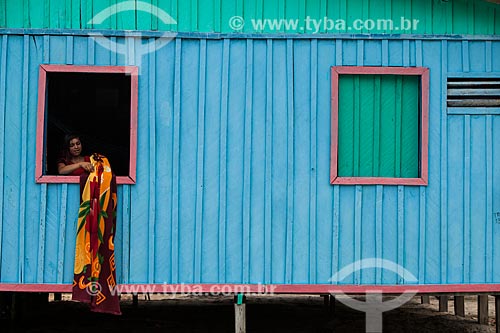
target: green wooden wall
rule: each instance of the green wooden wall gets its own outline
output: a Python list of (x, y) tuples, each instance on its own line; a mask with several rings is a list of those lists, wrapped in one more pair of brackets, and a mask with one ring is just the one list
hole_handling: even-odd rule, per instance
[(419, 88), (420, 82), (418, 76), (372, 75), (339, 75), (339, 134), (338, 175), (344, 177), (379, 177), (418, 178), (419, 169)]
[[(389, 0), (385, 1), (367, 0), (236, 0), (142, 0), (162, 9), (178, 22), (174, 25), (165, 24), (155, 16), (141, 11), (128, 11), (111, 16), (101, 24), (96, 25), (88, 24), (89, 20), (102, 10), (121, 1), (113, 0), (0, 0), (0, 27), (15, 28), (93, 29), (144, 30), (179, 31), (184, 32), (235, 32), (229, 25), (230, 18), (236, 15), (243, 17), (246, 25), (238, 32), (314, 33), (303, 26), (304, 20), (308, 17), (318, 20), (327, 17), (332, 20), (343, 19), (349, 24), (356, 19), (393, 19), (398, 26), (401, 17), (420, 20), (416, 28), (412, 33), (421, 34), (498, 34), (500, 30), (500, 6), (481, 0)], [(300, 24), (296, 27), (267, 28), (259, 29), (252, 25), (252, 19), (298, 19)], [(349, 31), (325, 30), (324, 20), (318, 32), (336, 32), (409, 33), (401, 30), (371, 30)]]

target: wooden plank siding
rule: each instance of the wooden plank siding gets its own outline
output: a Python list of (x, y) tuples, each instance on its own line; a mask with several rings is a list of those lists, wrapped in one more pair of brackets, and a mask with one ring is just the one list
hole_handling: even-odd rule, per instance
[[(118, 231), (115, 243), (119, 283), (244, 283), (309, 284), (328, 283), (334, 273), (357, 260), (376, 257), (394, 261), (416, 276), (420, 284), (500, 283), (500, 222), (500, 120), (497, 114), (448, 114), (446, 108), (446, 76), (450, 73), (500, 73), (500, 42), (479, 40), (385, 39), (220, 39), (178, 38), (155, 52), (128, 62), (84, 36), (3, 34), (0, 39), (0, 227), (0, 283), (72, 283), (75, 227), (78, 203), (78, 184), (38, 184), (34, 183), (38, 69), (39, 64), (141, 65), (139, 85), (137, 184), (119, 186)], [(365, 65), (368, 58), (371, 65), (428, 67), (430, 71), (429, 142), (429, 186), (330, 186), (330, 66)], [(347, 277), (342, 284), (402, 284), (407, 282), (395, 272), (369, 268)]]
[[(389, 33), (444, 34), (500, 34), (500, 6), (483, 0), (456, 0), (452, 1), (420, 0), (402, 1), (398, 0), (384, 1), (357, 0), (351, 1), (342, 0), (326, 1), (285, 1), (281, 0), (261, 1), (248, 0), (244, 1), (212, 0), (208, 1), (194, 0), (189, 1), (171, 0), (135, 0), (134, 10), (115, 13), (109, 7), (124, 2), (116, 0), (55, 0), (31, 1), (6, 0), (0, 2), (0, 28), (96, 29), (131, 30), (150, 30), (192, 32), (203, 32), (300, 33)], [(369, 28), (354, 31), (346, 28), (353, 25), (355, 19), (392, 19), (394, 23), (393, 29), (381, 27)], [(266, 27), (260, 27), (251, 21), (261, 19), (284, 19), (289, 21), (278, 23), (272, 29), (266, 22)], [(158, 9), (147, 9), (147, 5), (152, 5), (169, 14), (178, 24), (167, 24), (158, 17)], [(246, 21), (241, 30), (233, 30), (228, 23), (233, 16), (240, 16)], [(401, 20), (402, 16), (406, 19), (419, 21), (415, 30), (407, 31)], [(91, 22), (92, 18), (103, 10), (108, 18), (96, 25)], [(332, 28), (338, 19), (346, 20), (347, 26), (343, 32)], [(317, 20), (317, 27), (310, 21), (306, 23), (307, 18)]]

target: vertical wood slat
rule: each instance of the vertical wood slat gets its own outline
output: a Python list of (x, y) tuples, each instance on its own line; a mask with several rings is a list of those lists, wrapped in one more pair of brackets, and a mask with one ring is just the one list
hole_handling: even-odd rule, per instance
[(219, 251), (218, 274), (219, 283), (226, 283), (226, 267), (225, 263), (226, 253), (226, 232), (227, 186), (227, 149), (228, 113), (228, 91), (229, 73), (230, 51), (230, 43), (229, 39), (224, 39), (223, 46), (222, 71), (221, 98), (221, 109), (220, 142), (219, 148), (220, 152), (219, 168), (220, 172), (219, 181)]
[(6, 1), (0, 3), (0, 27), (6, 27)]
[(215, 31), (221, 31), (221, 26), (222, 18), (221, 11), (222, 7), (221, 0), (214, 0), (213, 15), (214, 20), (213, 25)]
[(90, 65), (94, 65), (95, 63), (95, 43), (94, 39), (90, 38), (88, 39), (87, 40), (87, 64)]
[(65, 242), (67, 219), (67, 211), (68, 189), (68, 184), (61, 184), (60, 206), (59, 209), (59, 230), (58, 245), (57, 260), (56, 283), (63, 283), (64, 259)]
[(47, 200), (47, 184), (41, 184), (40, 197), (40, 213), (39, 228), (38, 249), (37, 274), (36, 283), (43, 283), (44, 281), (45, 250), (46, 230), (46, 222)]
[(353, 168), (352, 173), (355, 177), (360, 176), (360, 137), (361, 109), (360, 102), (362, 90), (360, 86), (360, 77), (356, 76), (354, 79), (354, 87), (353, 94), (354, 98), (353, 113), (353, 129), (352, 131), (353, 153), (352, 157), (353, 161)]
[[(6, 71), (2, 70), (0, 73), (0, 208), (4, 207), (3, 206), (4, 200), (4, 179), (5, 181), (4, 172), (4, 161), (5, 155), (4, 151), (5, 141), (5, 125), (6, 103)], [(1, 68), (7, 68), (7, 48), (8, 36), (3, 34), (2, 39), (2, 46), (0, 58), (0, 64)], [(2, 258), (3, 250), (3, 237), (0, 237), (0, 258)], [(0, 235), (2, 235), (3, 229), (3, 219), (0, 219)], [(1, 270), (1, 259), (0, 261), (0, 272)]]
[[(156, 179), (156, 123), (155, 119), (156, 107), (156, 101), (155, 97), (156, 93), (156, 70), (149, 70), (149, 77), (148, 113), (149, 117), (149, 150), (149, 179), (151, 180)], [(155, 273), (155, 235), (156, 213), (156, 182), (150, 181), (148, 185), (149, 187), (149, 198), (148, 221), (148, 282), (153, 284)], [(149, 52), (148, 56), (149, 64), (148, 68), (156, 68), (156, 55), (154, 51), (154, 44), (149, 44)]]
[(363, 186), (357, 185), (355, 189), (354, 220), (354, 240), (353, 238), (354, 246), (354, 284), (361, 284), (361, 279), (362, 269), (360, 266), (362, 255), (362, 215), (363, 199), (362, 201), (363, 193)]
[(252, 106), (253, 84), (252, 74), (253, 66), (253, 41), (248, 38), (246, 45), (246, 58), (245, 89), (244, 131), (243, 144), (244, 149), (243, 160), (243, 213), (242, 220), (243, 224), (242, 233), (242, 247), (243, 258), (242, 262), (243, 274), (243, 283), (248, 283), (250, 280), (250, 257), (250, 226), (251, 222), (250, 218), (251, 204), (251, 175), (252, 153)]
[(333, 234), (332, 247), (331, 251), (332, 255), (332, 263), (331, 272), (330, 276), (334, 276), (341, 269), (340, 264), (340, 255), (339, 257), (340, 249), (340, 185), (334, 185), (333, 190), (333, 197), (332, 232)]
[[(471, 159), (470, 161), (471, 153), (471, 125), (470, 116), (466, 115), (464, 118), (464, 183), (464, 228), (463, 232), (464, 236), (464, 247), (463, 280), (464, 283), (470, 283), (471, 251), (471, 182), (470, 184), (471, 176)], [(462, 68), (463, 72), (470, 72), (469, 47), (469, 42), (464, 40), (461, 44), (462, 48)]]
[[(375, 224), (376, 234), (375, 238), (376, 240), (376, 258), (383, 258), (383, 199), (384, 187), (381, 185), (377, 185), (376, 194)], [(381, 44), (381, 56), (382, 66), (388, 66), (389, 62), (389, 44), (387, 40), (383, 40)], [(378, 283), (382, 283), (382, 279), (383, 277), (382, 273), (383, 269), (379, 267), (375, 267), (375, 272), (376, 276), (375, 281)], [(377, 155), (374, 154), (374, 156), (380, 156), (380, 141), (378, 138), (377, 143), (377, 149)], [(380, 126), (381, 123), (381, 111), (379, 111), (377, 121)], [(380, 163), (376, 163), (377, 172), (380, 172)], [(379, 86), (379, 97), (381, 94), (380, 79), (378, 80)], [(380, 104), (381, 99), (380, 97), (375, 105)], [(381, 106), (377, 108), (381, 110)], [(377, 161), (378, 159), (374, 160)]]
[(372, 175), (379, 175), (380, 169), (380, 134), (381, 118), (380, 120), (382, 110), (381, 105), (381, 77), (375, 77), (374, 88), (374, 93), (373, 126), (373, 156)]
[(195, 283), (199, 283), (201, 281), (202, 247), (202, 238), (203, 207), (204, 185), (204, 179), (203, 174), (204, 170), (205, 142), (205, 98), (206, 76), (206, 40), (201, 40), (199, 51), (199, 76), (198, 80), (199, 84), (198, 101), (198, 122), (197, 127), (198, 131), (197, 136), (197, 169), (196, 173), (197, 177), (196, 186), (197, 184), (195, 220), (195, 226), (194, 273), (194, 279)]
[(69, 65), (73, 64), (74, 60), (73, 54), (74, 52), (74, 37), (72, 36), (67, 36), (66, 39), (66, 53), (65, 62), (68, 66)]
[(287, 57), (286, 67), (287, 101), (287, 160), (287, 193), (286, 234), (285, 283), (291, 283), (293, 276), (292, 272), (293, 254), (293, 228), (294, 194), (294, 122), (294, 107), (293, 86), (294, 82), (293, 69), (293, 39), (287, 39), (286, 51)]
[(399, 185), (397, 189), (397, 232), (398, 236), (397, 245), (397, 257), (398, 265), (397, 267), (398, 283), (403, 283), (406, 277), (403, 273), (403, 268), (405, 268), (404, 256), (405, 232), (405, 227), (404, 213), (405, 215), (404, 206), (404, 201), (405, 199), (404, 186)]
[(172, 223), (171, 238), (172, 242), (171, 247), (172, 259), (171, 268), (172, 266), (171, 277), (172, 283), (177, 283), (179, 280), (179, 222), (180, 213), (179, 209), (180, 201), (179, 202), (180, 179), (180, 124), (181, 76), (181, 52), (182, 44), (181, 39), (176, 39), (175, 44), (174, 84), (174, 105), (173, 133), (172, 180)]
[(489, 283), (493, 283), (493, 267), (494, 263), (493, 248), (493, 238), (494, 234), (493, 229), (493, 174), (493, 153), (492, 116), (487, 114), (486, 119), (486, 129), (485, 133), (486, 149), (486, 201), (486, 237), (484, 250), (485, 256), (485, 273), (486, 271), (485, 281)]
[(402, 97), (403, 87), (403, 82), (402, 77), (396, 77), (395, 90), (395, 116), (394, 143), (394, 154), (395, 158), (394, 167), (394, 177), (401, 177), (401, 168), (402, 134), (402, 112), (396, 112), (403, 108), (403, 101)]
[(317, 115), (317, 90), (318, 62), (317, 64), (318, 51), (317, 40), (312, 40), (311, 43), (310, 55), (311, 59), (311, 72), (310, 79), (311, 85), (310, 96), (310, 108), (311, 112), (310, 131), (310, 165), (311, 175), (310, 179), (309, 218), (309, 279), (312, 283), (316, 283), (317, 279), (316, 275), (317, 269), (317, 230), (316, 222), (317, 182)]
[(122, 237), (122, 260), (123, 264), (122, 269), (122, 273), (123, 283), (127, 283), (131, 280), (130, 271), (130, 242), (131, 236), (130, 232), (131, 228), (131, 190), (129, 185), (123, 185), (122, 188), (122, 214), (123, 218), (122, 223), (122, 228), (123, 232)]
[[(24, 281), (25, 251), (26, 208), (27, 166), (27, 135), (28, 125), (27, 127), (28, 100), (29, 92), (28, 94), (29, 84), (28, 78), (29, 70), (29, 36), (25, 35), (23, 39), (23, 49), (22, 94), (21, 129), (21, 160), (19, 201), (20, 203), (19, 211), (20, 209), (19, 234), (19, 256), (20, 260), (19, 271), (19, 281)], [(3, 159), (0, 159), (0, 163), (3, 163)], [(2, 108), (0, 106), (0, 112), (2, 112)], [(3, 151), (3, 146), (0, 147)]]
[(272, 106), (273, 86), (273, 39), (267, 39), (266, 52), (266, 125), (265, 134), (266, 132), (265, 145), (265, 216), (265, 231), (264, 236), (265, 256), (264, 260), (265, 264), (264, 275), (264, 283), (270, 283), (272, 278), (272, 193), (272, 182), (273, 130), (273, 110)]
[(447, 52), (448, 48), (447, 41), (441, 41), (441, 72), (443, 76), (441, 82), (441, 92), (440, 96), (441, 108), (441, 121), (440, 164), (441, 182), (440, 180), (441, 195), (440, 202), (441, 210), (440, 214), (441, 226), (441, 235), (440, 239), (441, 243), (441, 283), (447, 283), (447, 278), (448, 254), (453, 252), (448, 250), (448, 244), (447, 205), (447, 197), (448, 193), (447, 188), (447, 172), (448, 168), (447, 161), (448, 154), (447, 141), (447, 115), (444, 111), (446, 108), (446, 101), (445, 94), (447, 87), (445, 76), (448, 70), (448, 56)]
[[(40, 215), (39, 228), (38, 251), (37, 283), (43, 283), (44, 281), (45, 252), (46, 229), (47, 197), (48, 191), (47, 184), (42, 184), (40, 194)], [(43, 38), (43, 46), (42, 57), (44, 63), (49, 63), (50, 58), (49, 45), (49, 36), (47, 34)]]
[[(419, 256), (418, 271), (419, 273), (417, 278), (418, 278), (419, 283), (425, 283), (425, 272), (426, 244), (426, 187), (420, 187), (419, 200)], [(415, 44), (415, 58), (416, 66), (420, 67), (423, 66), (423, 52), (422, 41), (418, 40)]]
[[(377, 185), (376, 188), (375, 218), (375, 242), (376, 240), (375, 249), (375, 258), (383, 258), (383, 225), (383, 185)], [(382, 267), (375, 267), (375, 283), (382, 283)]]
[[(332, 222), (333, 236), (331, 254), (332, 252), (332, 259), (331, 276), (333, 276), (341, 269), (340, 264), (340, 255), (339, 257), (340, 248), (340, 189), (339, 185), (333, 185), (333, 207)], [(337, 66), (342, 65), (343, 61), (343, 40), (337, 39), (335, 42), (335, 65)], [(332, 135), (338, 135), (338, 133), (332, 133)]]
[[(495, 266), (493, 251), (494, 238), (493, 223), (487, 223), (486, 238), (486, 247), (485, 251), (486, 255), (486, 282), (491, 283), (494, 281), (493, 267)], [(486, 151), (487, 161), (486, 180), (493, 180), (493, 157), (494, 153), (493, 142), (493, 117), (489, 114), (486, 119)], [(487, 181), (486, 195), (487, 199), (486, 211), (487, 215), (487, 221), (493, 221), (493, 186), (492, 182)], [(485, 69), (487, 73), (492, 71), (492, 41), (485, 41)], [(500, 327), (500, 324), (496, 325)]]
[(470, 211), (471, 200), (470, 196), (471, 192), (471, 186), (470, 182), (471, 176), (471, 162), (470, 158), (471, 154), (471, 145), (470, 141), (471, 137), (471, 131), (470, 116), (467, 114), (464, 118), (464, 185), (464, 232), (463, 230), (464, 238), (464, 248), (463, 279), (464, 283), (469, 283), (470, 279), (470, 272), (471, 238), (470, 234), (471, 230), (471, 209)]
[[(355, 190), (355, 199), (354, 222), (354, 256), (355, 264), (354, 283), (356, 284), (361, 283), (361, 279), (362, 273), (361, 268), (359, 265), (362, 258), (362, 229), (363, 187), (358, 185)], [(357, 131), (355, 130), (355, 137), (354, 141), (355, 147), (358, 147), (357, 152), (357, 162), (355, 158), (355, 170), (357, 170), (357, 176), (361, 172), (360, 163), (361, 163), (360, 158), (361, 151), (360, 147), (361, 137), (361, 107), (362, 109), (361, 100), (361, 88), (358, 80), (357, 108), (355, 102), (355, 112), (357, 119), (355, 117), (355, 123), (357, 126)], [(361, 67), (364, 63), (364, 41), (359, 39), (356, 43), (357, 51), (356, 50), (357, 58), (357, 65)]]

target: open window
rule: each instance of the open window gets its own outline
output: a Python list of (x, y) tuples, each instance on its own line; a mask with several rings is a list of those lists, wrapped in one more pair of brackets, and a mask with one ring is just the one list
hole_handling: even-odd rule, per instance
[(417, 67), (367, 67), (337, 66), (331, 68), (332, 89), (331, 96), (332, 101), (331, 132), (331, 157), (330, 180), (331, 184), (359, 184), (414, 185), (427, 185), (428, 161), (428, 105), (429, 73), (427, 68)]
[(79, 176), (57, 175), (57, 161), (63, 150), (63, 139), (66, 134), (75, 133), (80, 134), (83, 145), (83, 154), (88, 155), (97, 152), (106, 156), (110, 162), (119, 184), (134, 184), (136, 172), (137, 120), (137, 66), (83, 66), (61, 65), (40, 65), (37, 129), (36, 183), (79, 183)]

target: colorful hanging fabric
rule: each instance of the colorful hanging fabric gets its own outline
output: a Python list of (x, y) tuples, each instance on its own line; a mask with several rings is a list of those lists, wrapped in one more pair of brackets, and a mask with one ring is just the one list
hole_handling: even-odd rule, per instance
[(79, 210), (77, 228), (73, 287), (73, 300), (89, 303), (91, 311), (115, 314), (121, 314), (118, 295), (116, 291), (116, 271), (114, 251), (114, 239), (116, 228), (116, 208), (117, 204), (116, 181), (107, 158), (98, 154), (93, 154), (90, 158), (95, 170), (88, 175), (81, 175), (80, 180), (81, 203)]

